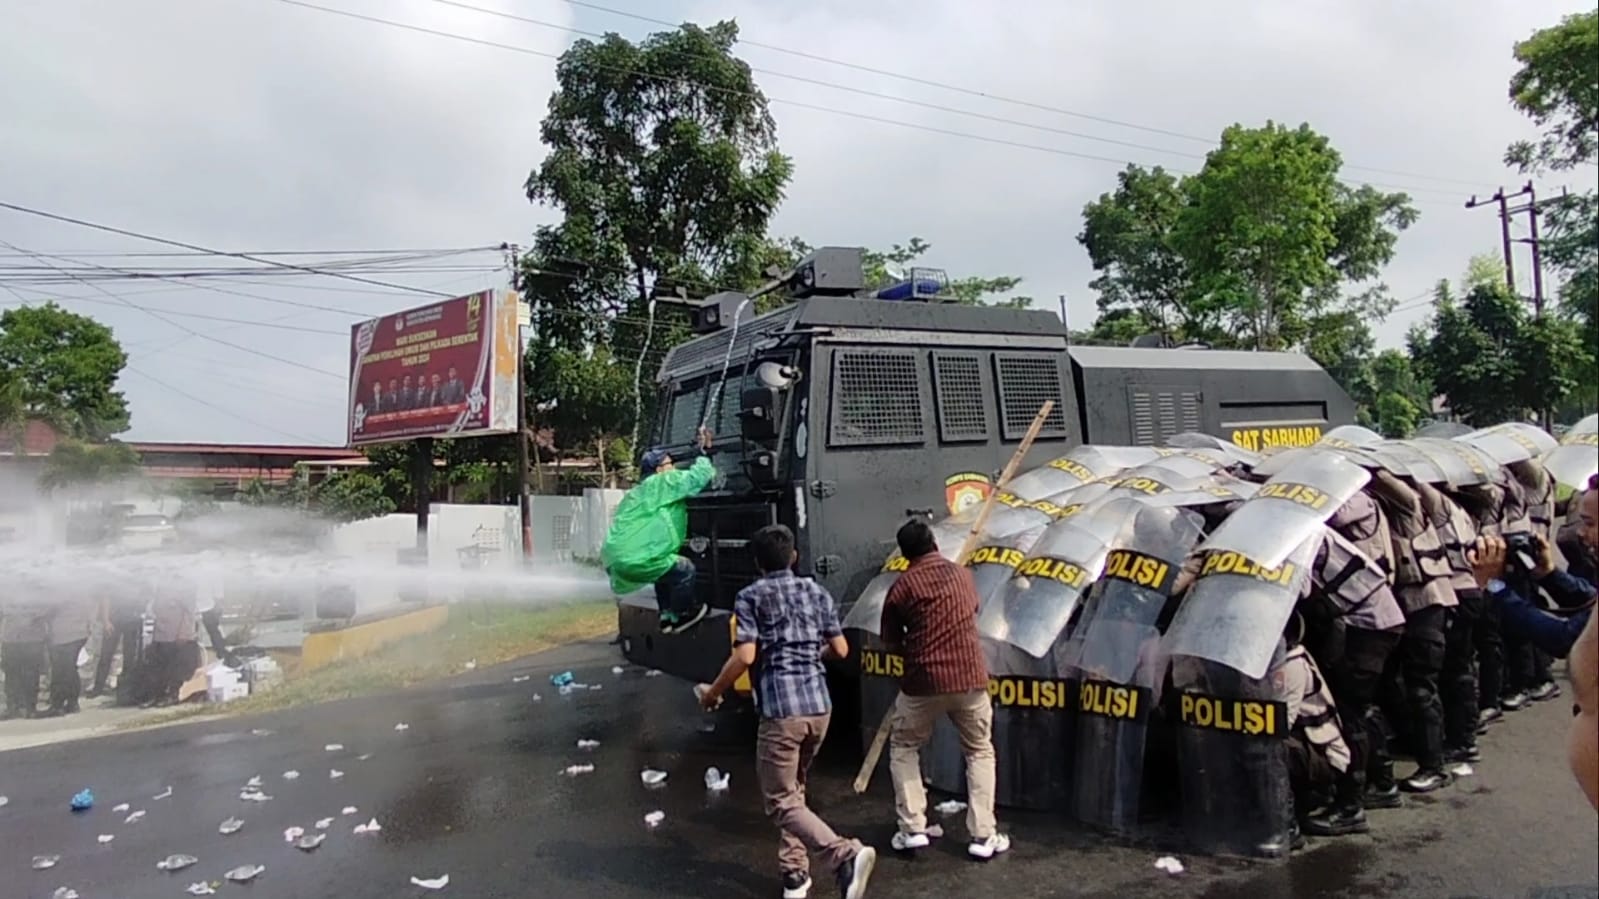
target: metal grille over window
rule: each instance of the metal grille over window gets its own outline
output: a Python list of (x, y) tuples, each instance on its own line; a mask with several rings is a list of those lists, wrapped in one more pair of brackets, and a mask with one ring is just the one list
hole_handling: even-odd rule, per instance
[(693, 443), (706, 397), (706, 384), (701, 384), (673, 397), (665, 436), (662, 443), (668, 446), (681, 446)]
[(945, 442), (980, 441), (987, 439), (988, 422), (982, 378), (980, 357), (975, 355), (935, 353), (933, 359), (940, 437)]
[(566, 552), (570, 550), (572, 533), (573, 517), (568, 515), (553, 515), (552, 520), (552, 527), (553, 531), (552, 542), (553, 549), (558, 552)]
[(740, 431), (739, 413), (741, 408), (743, 391), (747, 386), (756, 383), (750, 376), (735, 370), (730, 372), (717, 400), (718, 409), (713, 411), (710, 428), (716, 436), (735, 435)]
[(1202, 410), (1201, 393), (1190, 391), (1156, 389), (1151, 391), (1133, 389), (1131, 393), (1131, 407), (1134, 429), (1134, 442), (1138, 445), (1159, 445), (1177, 434), (1202, 431)]
[(830, 443), (837, 445), (865, 445), (923, 442), (924, 431), (920, 383), (915, 352), (870, 351), (837, 352), (834, 356)]
[(998, 378), (1004, 439), (1019, 439), (1024, 436), (1044, 402), (1052, 400), (1055, 404), (1039, 433), (1039, 437), (1062, 437), (1067, 435), (1065, 399), (1063, 395), (1060, 366), (1058, 358), (1049, 353), (1023, 355), (996, 354), (995, 361)]

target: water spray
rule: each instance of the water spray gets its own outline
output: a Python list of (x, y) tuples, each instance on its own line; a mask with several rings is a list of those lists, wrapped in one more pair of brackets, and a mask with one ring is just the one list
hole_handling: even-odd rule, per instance
[(742, 312), (751, 304), (752, 298), (745, 298), (735, 310), (719, 379), (714, 385), (706, 405), (699, 426), (701, 430), (706, 428), (713, 410), (716, 406), (728, 375), (739, 329)]
[(645, 339), (636, 361), (634, 379), (634, 423), (628, 450), (636, 456), (638, 455), (638, 440), (640, 424), (642, 416), (642, 369), (652, 340), (657, 301), (655, 297), (651, 297), (648, 303), (648, 316)]

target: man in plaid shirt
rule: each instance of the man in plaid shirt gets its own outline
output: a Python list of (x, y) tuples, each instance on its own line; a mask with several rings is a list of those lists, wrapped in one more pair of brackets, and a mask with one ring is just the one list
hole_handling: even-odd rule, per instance
[(835, 875), (844, 899), (861, 899), (876, 860), (875, 850), (854, 839), (841, 837), (805, 804), (805, 786), (808, 771), (827, 733), (832, 705), (825, 678), (824, 658), (844, 658), (848, 651), (832, 596), (814, 580), (798, 578), (791, 570), (797, 559), (793, 532), (783, 525), (774, 525), (759, 530), (749, 542), (762, 577), (739, 592), (735, 602), (736, 633), (734, 649), (716, 681), (700, 691), (702, 705), (708, 710), (716, 708), (727, 689), (745, 672), (753, 668), (756, 700), (761, 717), (757, 740), (757, 772), (766, 812), (781, 830), (778, 855), (785, 899), (806, 899), (811, 886), (809, 852), (820, 852)]

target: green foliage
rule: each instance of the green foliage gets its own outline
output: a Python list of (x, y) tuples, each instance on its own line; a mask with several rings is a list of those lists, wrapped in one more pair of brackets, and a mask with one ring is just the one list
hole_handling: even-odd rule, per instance
[(242, 504), (260, 507), (277, 507), (301, 509), (328, 523), (341, 524), (387, 515), (395, 511), (395, 504), (386, 494), (382, 476), (359, 471), (336, 472), (313, 484), (301, 469), (292, 481), (284, 485), (269, 485), (256, 478), (237, 497)]
[(1371, 426), (1386, 437), (1398, 439), (1410, 436), (1422, 422), (1431, 417), (1432, 390), (1429, 384), (1417, 373), (1409, 355), (1401, 350), (1389, 349), (1377, 354), (1370, 365), (1372, 394), (1367, 403), (1371, 418)]
[(129, 445), (115, 441), (98, 444), (68, 438), (60, 441), (51, 453), (39, 475), (38, 486), (41, 491), (50, 492), (118, 482), (137, 477), (140, 473), (140, 456)]
[[(47, 421), (63, 436), (99, 443), (129, 428), (128, 404), (115, 384), (128, 359), (109, 328), (89, 318), (69, 312), (52, 302), (41, 306), (13, 308), (0, 313), (0, 381), (7, 382), (8, 403), (20, 404), (23, 416)], [(15, 404), (9, 415), (16, 417)]]
[(1458, 303), (1446, 283), (1439, 283), (1434, 314), (1427, 327), (1414, 331), (1410, 337), (1412, 357), (1422, 373), (1446, 399), (1452, 411), (1473, 426), (1484, 426), (1507, 420), (1522, 419), (1537, 410), (1559, 406), (1577, 385), (1585, 360), (1579, 329), (1574, 323), (1554, 316), (1535, 320), (1522, 299), (1510, 295), (1503, 285), (1478, 284)]
[[(1373, 281), (1392, 257), (1399, 234), (1418, 217), (1407, 195), (1347, 186), (1337, 179), (1342, 159), (1325, 138), (1305, 125), (1292, 129), (1269, 122), (1262, 128), (1229, 127), (1199, 173), (1179, 179), (1162, 170), (1131, 166), (1118, 175), (1118, 187), (1084, 207), (1084, 229), (1078, 236), (1099, 274), (1094, 283), (1102, 317), (1117, 314), (1108, 334), (1163, 332), (1172, 343), (1200, 340), (1215, 346), (1285, 349), (1300, 346), (1322, 329), (1335, 329), (1346, 348), (1369, 345), (1363, 322), (1386, 311), (1387, 291), (1379, 284), (1347, 296), (1348, 286)], [(1347, 351), (1322, 340), (1317, 352), (1352, 371), (1360, 362), (1342, 359)]]

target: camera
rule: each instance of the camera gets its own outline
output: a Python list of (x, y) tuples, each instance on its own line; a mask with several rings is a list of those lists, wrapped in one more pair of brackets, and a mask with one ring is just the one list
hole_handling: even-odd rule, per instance
[(1515, 569), (1520, 573), (1527, 574), (1535, 570), (1541, 547), (1531, 533), (1519, 533), (1505, 536), (1507, 567)]

